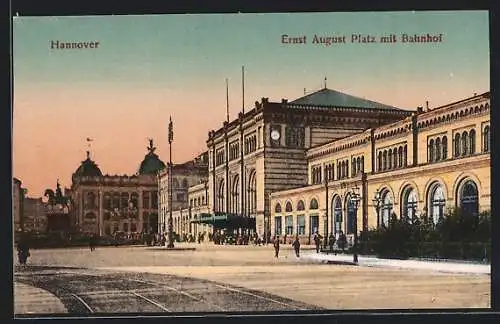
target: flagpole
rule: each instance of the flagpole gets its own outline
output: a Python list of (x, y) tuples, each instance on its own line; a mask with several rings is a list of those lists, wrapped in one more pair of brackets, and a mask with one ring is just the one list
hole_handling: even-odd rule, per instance
[(227, 120), (228, 124), (230, 120), (229, 117), (229, 102), (228, 85), (228, 80), (226, 77), (226, 108)]
[(244, 66), (242, 66), (242, 112), (244, 115), (245, 111), (245, 94), (244, 96), (245, 90), (244, 73)]
[(171, 117), (170, 117), (168, 129), (169, 153), (169, 159), (168, 182), (168, 186), (169, 194), (168, 192), (169, 204), (169, 208), (168, 231), (168, 243), (167, 248), (174, 248), (173, 226), (172, 205), (172, 186), (173, 182), (172, 175), (172, 153), (173, 131), (173, 125)]

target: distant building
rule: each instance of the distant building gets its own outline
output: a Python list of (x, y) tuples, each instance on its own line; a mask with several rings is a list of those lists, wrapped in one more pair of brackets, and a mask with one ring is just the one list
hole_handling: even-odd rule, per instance
[[(416, 216), (424, 215), (435, 224), (451, 209), (460, 208), (462, 212), (472, 216), (491, 209), (491, 161), (490, 92), (431, 109), (418, 108), (413, 115), (389, 124), (364, 130), (352, 135), (310, 148), (306, 151), (308, 176), (308, 185), (276, 191), (271, 194), (271, 225), (272, 235), (292, 237), (298, 235), (302, 241), (308, 242), (316, 230), (323, 235), (344, 233), (352, 240), (357, 219), (357, 230), (361, 231), (388, 225), (391, 215), (410, 221)], [(358, 210), (354, 208), (353, 195), (355, 186), (359, 189), (360, 201)]]
[(190, 161), (180, 164), (173, 164), (171, 172), (168, 167), (160, 170), (158, 179), (160, 200), (159, 211), (160, 218), (159, 229), (162, 233), (168, 231), (168, 220), (170, 211), (169, 200), (169, 184), (172, 183), (172, 212), (174, 231), (179, 234), (191, 232), (189, 223), (196, 214), (190, 213), (189, 210), (190, 203), (195, 199), (198, 207), (207, 205), (208, 199), (206, 196), (209, 190), (202, 190), (203, 184), (207, 184), (208, 172), (208, 153), (204, 152)]
[(112, 235), (117, 232), (127, 233), (156, 232), (158, 228), (158, 171), (164, 168), (165, 164), (159, 158), (155, 151), (152, 140), (150, 140), (147, 154), (141, 163), (136, 174), (132, 175), (103, 175), (96, 163), (90, 157), (90, 152), (87, 152), (87, 159), (82, 162), (72, 177), (71, 195), (74, 203), (73, 226), (81, 231), (103, 235)]
[(24, 191), (22, 187), (21, 188), (22, 182), (18, 179), (13, 177), (13, 189), (12, 194), (13, 198), (12, 203), (13, 222), (14, 228), (13, 228), (15, 232), (19, 232), (22, 227), (22, 211), (23, 205)]
[(43, 233), (47, 232), (47, 204), (42, 201), (42, 198), (32, 198), (26, 197), (24, 200), (24, 230), (28, 232), (32, 232)]
[(257, 232), (263, 239), (271, 236), (271, 216), (270, 193), (302, 187), (308, 183), (308, 163), (307, 150), (363, 131), (372, 127), (377, 127), (398, 121), (410, 116), (412, 112), (325, 88), (321, 90), (307, 95), (290, 102), (284, 98), (281, 102), (271, 102), (266, 98), (262, 98), (261, 102), (255, 102), (255, 107), (249, 111), (239, 114), (238, 118), (230, 122), (224, 122), (221, 129), (209, 131), (207, 143), (210, 163), (209, 168), (209, 203), (211, 214), (234, 214), (255, 220), (255, 228), (249, 232)]

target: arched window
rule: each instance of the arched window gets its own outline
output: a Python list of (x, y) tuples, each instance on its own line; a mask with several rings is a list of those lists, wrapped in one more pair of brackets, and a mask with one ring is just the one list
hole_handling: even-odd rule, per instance
[(173, 178), (172, 181), (172, 186), (175, 190), (175, 188), (179, 188), (179, 183), (177, 179), (175, 178)]
[(403, 198), (402, 208), (401, 215), (402, 219), (406, 219), (407, 221), (411, 223), (411, 222), (416, 215), (418, 197), (417, 199), (417, 193), (415, 189), (411, 187), (409, 187), (404, 191)]
[(455, 136), (454, 143), (454, 155), (455, 157), (459, 157), (460, 155), (460, 141), (461, 137), (459, 133), (458, 132)]
[(239, 187), (240, 189), (239, 182), (239, 177), (237, 174), (233, 179), (231, 194), (231, 212), (235, 213), (239, 213)]
[(356, 159), (354, 158), (352, 158), (352, 163), (351, 161), (352, 167), (351, 166), (352, 176), (355, 176), (356, 174)]
[(253, 171), (250, 176), (249, 187), (249, 195), (248, 199), (249, 207), (249, 214), (255, 214), (256, 210), (257, 193), (256, 188), (256, 175), (255, 171)]
[(280, 203), (277, 203), (275, 206), (275, 213), (281, 213), (282, 211)]
[(349, 174), (349, 165), (348, 161), (349, 160), (345, 161), (345, 165), (346, 169), (345, 174), (347, 178)]
[(135, 192), (134, 191), (131, 195), (130, 201), (131, 201), (132, 205), (133, 206), (131, 207), (138, 208), (138, 194)]
[(382, 153), (383, 152), (379, 151), (378, 156), (378, 171), (382, 171)]
[(387, 152), (385, 149), (383, 152), (383, 170), (387, 170)]
[(297, 210), (299, 211), (303, 211), (305, 208), (304, 203), (301, 199), (297, 204)]
[(388, 169), (391, 169), (392, 167), (392, 159), (393, 161), (392, 154), (392, 149), (389, 149), (388, 154)]
[(430, 163), (434, 162), (434, 141), (432, 138), (429, 142), (428, 147), (428, 163)]
[(475, 135), (475, 131), (473, 128), (469, 133), (469, 141), (470, 155), (475, 154), (475, 141), (476, 137)]
[(476, 216), (479, 210), (478, 199), (478, 190), (476, 185), (472, 180), (467, 180), (461, 188), (459, 197), (460, 207), (463, 214), (469, 216)]
[(287, 213), (288, 212), (292, 212), (293, 210), (292, 204), (289, 202), (287, 202), (286, 205), (285, 209)]
[(341, 200), (339, 196), (338, 195), (335, 199), (333, 205), (332, 203), (333, 210), (332, 214), (334, 219), (334, 227), (333, 231), (336, 235), (337, 234), (341, 231), (342, 227), (342, 207)]
[(442, 187), (439, 183), (435, 183), (431, 188), (428, 201), (429, 201), (429, 205), (430, 217), (436, 225), (444, 216), (444, 210), (446, 203), (444, 192)]
[(407, 165), (407, 145), (404, 145), (403, 154), (403, 167), (406, 167)]
[(364, 172), (364, 156), (361, 156), (361, 172)]
[(125, 208), (127, 208), (129, 203), (129, 194), (126, 192), (122, 192), (120, 196), (120, 205), (122, 209)]
[(346, 234), (350, 234), (354, 233), (354, 224), (356, 215), (356, 211), (354, 207), (354, 204), (351, 198), (351, 196), (348, 196), (346, 205), (347, 207)]
[(397, 150), (395, 147), (393, 150), (393, 168), (397, 168), (398, 167)]
[(382, 195), (382, 200), (381, 215), (381, 225), (387, 227), (389, 226), (390, 216), (391, 218), (393, 207), (393, 200), (392, 195), (389, 190), (385, 190)]
[(362, 168), (361, 162), (361, 158), (359, 157), (357, 157), (356, 162), (357, 168), (356, 166), (357, 172), (358, 173), (359, 173), (363, 171)]
[(443, 136), (442, 141), (442, 159), (445, 160), (447, 159), (448, 148), (447, 144), (447, 136)]
[(484, 128), (483, 141), (483, 151), (485, 152), (489, 152), (490, 148), (490, 128), (491, 127), (487, 126)]
[(465, 130), (462, 134), (461, 140), (462, 146), (462, 156), (466, 156), (468, 153), (468, 134)]
[(318, 201), (314, 198), (313, 198), (310, 203), (310, 208), (308, 209), (314, 210), (318, 209), (319, 205), (318, 207)]
[(337, 179), (341, 179), (341, 163), (340, 161), (337, 165)]
[(435, 144), (435, 159), (436, 161), (440, 161), (441, 159), (441, 154), (442, 150), (441, 143), (441, 139), (439, 138), (437, 138)]
[(402, 167), (403, 159), (403, 150), (401, 146), (398, 149), (398, 153), (399, 167)]
[(217, 202), (217, 211), (221, 212), (224, 211), (224, 197), (225, 187), (224, 180), (221, 180), (219, 184), (218, 192), (217, 193), (218, 197)]

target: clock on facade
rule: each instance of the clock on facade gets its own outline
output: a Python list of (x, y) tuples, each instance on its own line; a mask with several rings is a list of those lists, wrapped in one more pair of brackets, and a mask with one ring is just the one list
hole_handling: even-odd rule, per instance
[(276, 141), (279, 140), (280, 136), (280, 134), (278, 130), (272, 130), (271, 133), (271, 139)]

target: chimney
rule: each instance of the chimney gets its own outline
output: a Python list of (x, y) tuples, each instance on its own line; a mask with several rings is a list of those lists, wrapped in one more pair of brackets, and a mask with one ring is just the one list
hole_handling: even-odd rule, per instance
[(417, 106), (417, 114), (419, 114), (423, 112), (423, 107), (419, 106), (418, 108)]
[(429, 111), (429, 103), (430, 102), (426, 101), (426, 111)]
[(282, 104), (287, 104), (288, 102), (288, 100), (286, 99), (282, 99)]
[(474, 97), (477, 96), (477, 93), (474, 93)]

